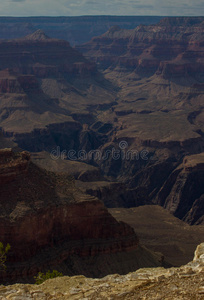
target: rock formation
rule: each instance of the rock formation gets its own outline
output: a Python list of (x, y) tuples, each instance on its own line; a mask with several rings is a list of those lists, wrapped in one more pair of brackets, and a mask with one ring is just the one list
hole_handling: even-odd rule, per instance
[[(83, 190), (90, 194), (98, 197), (109, 207), (123, 206), (128, 207), (156, 203), (162, 205), (178, 217), (192, 224), (199, 224), (203, 222), (203, 166), (198, 162), (204, 150), (203, 73), (203, 17), (188, 17), (184, 18), (165, 18), (155, 25), (141, 25), (133, 29), (121, 29), (116, 25), (103, 34), (76, 48), (84, 53), (85, 57), (70, 46), (68, 42), (50, 38), (40, 30), (22, 39), (0, 42), (1, 69), (0, 76), (0, 126), (5, 138), (18, 144), (22, 149), (34, 152), (44, 151), (66, 153), (70, 150), (74, 150), (76, 162), (81, 163), (85, 173), (77, 171), (72, 173), (82, 186), (85, 181)], [(193, 154), (197, 156), (198, 164), (200, 169), (183, 167), (186, 159), (190, 159)], [(86, 154), (90, 151), (99, 151), (100, 157), (83, 158), (79, 157), (80, 151)], [(97, 169), (90, 171), (85, 168), (83, 164), (88, 164)], [(57, 168), (60, 156), (53, 167)], [(96, 64), (102, 71), (98, 71)], [(59, 163), (61, 169), (63, 163)], [(115, 156), (111, 155), (115, 151)]]
[(21, 299), (27, 298), (32, 299), (60, 299), (74, 299), (78, 300), (83, 299), (136, 299), (155, 300), (159, 298), (162, 299), (171, 299), (175, 300), (180, 299), (190, 300), (194, 298), (197, 299), (203, 299), (204, 291), (203, 281), (204, 279), (204, 242), (197, 247), (193, 261), (179, 268), (172, 268), (168, 269), (160, 268), (139, 269), (138, 271), (122, 276), (118, 275), (119, 274), (110, 275), (100, 279), (87, 278), (83, 276), (67, 277), (59, 277), (54, 279), (50, 279), (39, 285), (27, 285), (17, 284), (9, 286), (2, 286), (0, 289), (0, 296), (4, 297), (4, 299), (15, 299), (21, 297)]
[(98, 37), (94, 37), (91, 41), (81, 46), (76, 46), (86, 57), (98, 63), (101, 68), (105, 69), (110, 68), (111, 70), (115, 69), (121, 72), (134, 72), (142, 77), (150, 76), (156, 73), (157, 75), (162, 74), (163, 79), (174, 80), (183, 77), (190, 77), (202, 81), (203, 55), (203, 17), (187, 18), (163, 18), (158, 24), (146, 26), (142, 25), (130, 30), (122, 29), (115, 27), (110, 28), (106, 33)]
[(32, 163), (28, 152), (15, 153), (9, 149), (0, 150), (0, 230), (1, 242), (11, 244), (11, 249), (8, 255), (6, 272), (1, 271), (1, 279), (5, 282), (30, 281), (37, 272), (57, 267), (68, 275), (81, 274), (99, 277), (116, 272), (123, 274), (143, 266), (157, 266), (162, 264), (159, 256), (143, 248), (139, 244), (138, 239), (133, 229), (125, 223), (116, 221), (98, 199), (84, 194), (75, 187), (73, 177), (63, 174), (55, 174), (41, 169)]
[[(76, 139), (82, 127), (78, 120), (84, 119), (95, 120), (94, 116), (90, 115), (86, 110), (87, 106), (95, 100), (95, 104), (105, 98), (104, 103), (108, 103), (113, 100), (112, 85), (99, 74), (95, 65), (87, 60), (78, 52), (71, 47), (67, 41), (49, 38), (42, 30), (38, 30), (24, 38), (6, 41), (4, 40), (0, 41), (0, 55), (1, 59), (0, 68), (0, 95), (1, 99), (0, 108), (0, 125), (5, 137), (14, 137), (20, 147), (31, 151), (50, 150), (55, 146), (72, 147), (77, 143)], [(56, 137), (61, 130), (62, 140), (66, 141), (63, 145), (55, 142), (61, 137)], [(39, 131), (41, 135), (39, 138)], [(35, 149), (30, 146), (33, 145)]]
[(8, 39), (19, 38), (24, 36), (30, 34), (39, 29), (43, 30), (47, 35), (57, 39), (61, 39), (69, 41), (72, 45), (81, 44), (90, 40), (92, 37), (100, 35), (107, 31), (110, 27), (118, 25), (122, 28), (134, 28), (140, 24), (152, 24), (157, 22), (162, 18), (157, 16), (130, 16), (91, 16), (69, 17), (47, 17), (25, 17), (21, 18), (11, 17), (0, 17), (0, 39)]
[[(204, 150), (203, 95), (203, 42), (204, 38), (203, 23), (203, 17), (187, 18), (164, 18), (158, 24), (146, 26), (142, 25), (130, 30), (114, 27), (102, 35), (94, 38), (86, 44), (77, 47), (87, 58), (97, 63), (98, 67), (102, 70), (106, 78), (115, 82), (121, 89), (117, 95), (117, 102), (109, 113), (109, 118), (116, 127), (112, 141), (112, 147), (117, 148), (121, 141), (125, 141), (128, 146), (125, 150), (139, 153), (145, 150), (149, 153), (148, 160), (139, 159), (121, 160), (116, 161), (109, 159), (98, 164), (107, 175), (127, 184), (126, 191), (131, 190), (131, 199), (126, 202), (132, 205), (136, 204), (142, 193), (142, 203), (158, 203), (168, 209), (176, 216), (192, 224), (202, 222), (203, 210), (202, 202), (203, 186), (203, 164), (199, 168), (183, 167), (186, 157), (190, 160), (191, 155), (198, 155), (197, 159), (198, 163)], [(120, 193), (118, 198), (122, 195), (126, 201), (130, 193)], [(103, 147), (104, 152), (110, 149), (110, 143)], [(89, 193), (94, 193), (89, 189)]]
[(0, 68), (4, 69), (8, 68), (19, 74), (34, 75), (40, 78), (55, 77), (60, 77), (65, 72), (67, 76), (80, 75), (85, 74), (89, 76), (91, 72), (95, 73), (95, 65), (89, 62), (79, 53), (70, 46), (69, 43), (63, 40), (52, 39), (45, 35), (43, 31), (37, 29), (37, 31), (23, 38), (8, 41), (2, 40), (0, 43), (0, 55), (1, 59)]

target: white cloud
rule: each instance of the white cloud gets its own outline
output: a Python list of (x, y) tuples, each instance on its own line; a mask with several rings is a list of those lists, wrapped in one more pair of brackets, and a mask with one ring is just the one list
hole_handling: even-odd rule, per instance
[(136, 0), (103, 0), (105, 1), (97, 0), (27, 0), (0, 0), (0, 16), (35, 16), (44, 15), (56, 16), (93, 15), (169, 15), (204, 15), (204, 9), (203, 0), (195, 0), (193, 3), (192, 0), (171, 0), (173, 1), (165, 0), (143, 0), (144, 1)]

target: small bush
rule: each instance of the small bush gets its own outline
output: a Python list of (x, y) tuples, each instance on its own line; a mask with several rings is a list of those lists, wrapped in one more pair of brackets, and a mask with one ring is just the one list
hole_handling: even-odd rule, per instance
[(45, 273), (39, 272), (37, 276), (34, 277), (35, 281), (35, 284), (40, 284), (44, 282), (45, 280), (49, 279), (63, 276), (64, 275), (56, 270), (54, 270), (51, 272), (50, 270)]
[(5, 263), (7, 258), (7, 254), (11, 247), (10, 244), (7, 244), (5, 247), (1, 241), (0, 244), (0, 269), (4, 269), (5, 271), (6, 267)]

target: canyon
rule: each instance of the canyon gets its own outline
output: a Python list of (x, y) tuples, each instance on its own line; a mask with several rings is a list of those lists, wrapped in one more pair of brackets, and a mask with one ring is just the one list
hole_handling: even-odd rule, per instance
[[(126, 141), (126, 151), (136, 151), (140, 153), (145, 150), (149, 155), (146, 161), (140, 158), (125, 160), (119, 159), (116, 163), (113, 159), (99, 164), (105, 174), (125, 183), (127, 188), (121, 187), (119, 193), (123, 200), (117, 200), (125, 207), (137, 205), (155, 203), (163, 206), (176, 216), (192, 224), (203, 222), (202, 196), (204, 192), (203, 187), (203, 134), (204, 130), (203, 115), (203, 48), (204, 34), (203, 27), (204, 17), (181, 18), (163, 18), (158, 24), (146, 26), (142, 25), (129, 30), (114, 26), (101, 36), (95, 37), (87, 43), (76, 47), (88, 59), (97, 64), (98, 69), (102, 71), (106, 79), (110, 80), (120, 87), (117, 96), (117, 104), (100, 116), (100, 122), (112, 120), (112, 125), (117, 122), (118, 126), (111, 141), (114, 148), (118, 149), (121, 141)], [(100, 192), (93, 192), (87, 188), (90, 193), (100, 195)], [(104, 149), (109, 149), (111, 145), (104, 145)], [(118, 205), (109, 203), (109, 208)], [(196, 212), (200, 206), (200, 216)]]
[[(192, 256), (193, 249), (201, 240), (204, 221), (203, 197), (204, 193), (204, 105), (203, 92), (204, 78), (203, 69), (204, 17), (180, 17), (159, 19), (157, 24), (140, 25), (135, 28), (131, 27), (108, 26), (108, 31), (90, 40), (70, 41), (77, 47), (72, 47), (68, 41), (58, 39), (47, 31), (28, 25), (25, 37), (16, 36), (11, 26), (11, 40), (0, 40), (0, 149), (10, 148), (14, 150), (1, 150), (0, 159), (0, 189), (2, 230), (1, 235), (4, 243), (13, 241), (8, 262), (9, 278), (3, 280), (14, 280), (23, 274), (30, 278), (39, 270), (58, 265), (67, 275), (82, 274), (89, 276), (106, 276), (105, 272), (126, 273), (143, 266), (139, 265), (140, 260), (153, 266), (159, 262), (153, 250), (164, 253), (167, 258), (169, 253), (158, 241), (150, 247), (150, 252), (138, 244), (138, 239), (132, 228), (120, 221), (127, 222), (131, 213), (130, 209), (148, 205), (157, 217), (176, 224), (179, 217), (184, 232), (189, 225), (197, 226), (199, 232), (187, 230), (189, 240), (192, 233), (197, 237), (191, 241), (190, 252), (186, 251), (182, 259), (182, 246), (177, 238), (171, 245), (174, 255), (179, 248), (179, 258), (171, 260), (173, 265), (180, 265)], [(98, 253), (98, 267), (89, 273), (87, 266), (94, 263)], [(171, 220), (162, 210), (157, 211), (158, 204), (173, 216)], [(140, 259), (146, 250), (152, 259)], [(23, 239), (29, 245), (28, 249), (21, 248)], [(65, 211), (72, 225), (66, 226)], [(15, 262), (15, 268), (20, 270), (18, 274), (10, 266)], [(19, 233), (12, 231), (18, 222)], [(137, 233), (136, 223), (130, 222), (133, 227)], [(58, 37), (64, 38), (63, 28)], [(79, 257), (73, 257), (73, 251), (78, 253)], [(32, 266), (30, 270), (26, 269), (26, 264)], [(36, 225), (39, 233), (35, 236)], [(109, 208), (113, 218), (104, 205)], [(136, 255), (139, 259), (132, 262)], [(29, 154), (23, 150), (31, 152), (31, 159)], [(117, 215), (116, 209), (122, 214)], [(10, 205), (6, 199), (11, 199)], [(123, 259), (129, 263), (122, 263)], [(155, 236), (152, 230), (151, 237)]]
[[(113, 149), (120, 152), (120, 142), (126, 142), (125, 153), (129, 151), (133, 156), (115, 159), (109, 155), (106, 160), (95, 157), (88, 159), (77, 159), (83, 170), (83, 175), (76, 176), (77, 184), (86, 192), (101, 199), (107, 207), (128, 207), (149, 204), (158, 204), (163, 206), (175, 215), (191, 224), (203, 222), (202, 196), (203, 192), (203, 120), (202, 65), (202, 41), (203, 31), (202, 26), (203, 18), (176, 18), (172, 24), (172, 18), (165, 18), (155, 25), (141, 26), (129, 30), (113, 27), (106, 33), (75, 49), (70, 46), (68, 42), (50, 38), (41, 30), (22, 38), (9, 41), (0, 41), (0, 51), (2, 59), (1, 72), (1, 102), (0, 125), (4, 138), (17, 144), (21, 148), (32, 152), (55, 151), (58, 147), (62, 151), (99, 151), (104, 154)], [(181, 66), (189, 69), (193, 63), (196, 70), (187, 69), (186, 74), (167, 71), (164, 62), (170, 66)], [(184, 161), (194, 155), (198, 155), (194, 158), (200, 168), (183, 168)], [(134, 156), (134, 151), (140, 154), (144, 151), (149, 154), (144, 158)], [(148, 61), (156, 60), (154, 69), (150, 68)], [(95, 168), (95, 173), (87, 171), (88, 165)], [(114, 52), (119, 44), (122, 48), (121, 53)], [(10, 58), (9, 63), (5, 58), (5, 47)], [(142, 69), (138, 64), (139, 60), (144, 62)], [(185, 197), (189, 194), (189, 200), (180, 200)], [(64, 164), (58, 159), (60, 167)], [(176, 196), (174, 191), (180, 189)], [(85, 56), (81, 55), (77, 50), (81, 51)], [(104, 65), (104, 57), (107, 61)], [(18, 51), (14, 52), (15, 46)]]

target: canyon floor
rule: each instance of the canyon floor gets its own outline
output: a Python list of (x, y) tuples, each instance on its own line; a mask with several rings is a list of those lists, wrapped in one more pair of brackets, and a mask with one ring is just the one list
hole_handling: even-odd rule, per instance
[(108, 211), (119, 221), (123, 221), (130, 225), (136, 231), (141, 243), (150, 249), (156, 252), (161, 252), (170, 263), (175, 266), (179, 266), (185, 264), (191, 260), (192, 260), (194, 251), (197, 245), (203, 241), (204, 231), (204, 225), (195, 225), (191, 226), (175, 217), (167, 211), (161, 207), (156, 205), (149, 205), (133, 208), (113, 208)]

